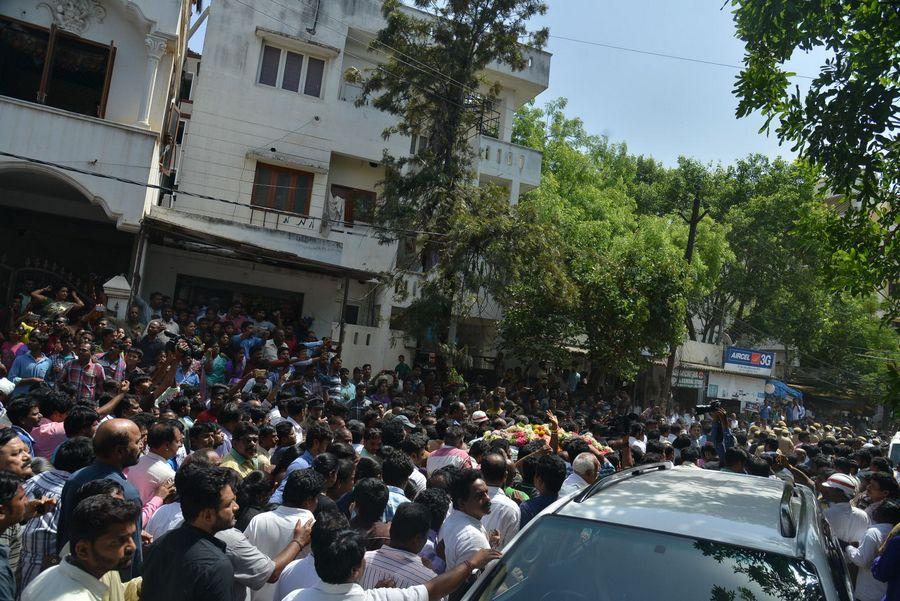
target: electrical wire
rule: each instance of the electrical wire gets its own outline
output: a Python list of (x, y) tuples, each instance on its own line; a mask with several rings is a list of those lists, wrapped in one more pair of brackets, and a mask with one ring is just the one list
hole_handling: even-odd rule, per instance
[[(147, 183), (109, 174), (102, 173), (65, 165), (55, 162), (43, 160), (4, 151), (0, 151), (0, 156), (8, 157), (35, 164), (53, 167), (61, 170), (73, 172), (95, 177), (112, 180), (127, 184), (160, 191), (167, 194), (180, 195), (234, 205), (253, 210), (260, 210), (282, 215), (292, 219), (309, 220), (338, 224), (346, 226), (361, 225), (323, 217), (299, 215), (265, 207), (259, 207), (217, 197), (183, 190), (178, 190), (155, 184)], [(426, 235), (444, 239), (448, 234), (418, 230), (410, 230), (389, 228), (372, 224), (364, 224), (367, 228), (394, 233), (398, 232), (407, 235)], [(364, 235), (353, 232), (346, 232), (352, 235)]]
[[(682, 56), (627, 47), (611, 44), (604, 42), (585, 40), (565, 36), (550, 34), (551, 38), (587, 45), (622, 51), (663, 58), (734, 69), (743, 70), (743, 66), (721, 62)], [(813, 80), (815, 77), (804, 75), (794, 74), (793, 77)]]

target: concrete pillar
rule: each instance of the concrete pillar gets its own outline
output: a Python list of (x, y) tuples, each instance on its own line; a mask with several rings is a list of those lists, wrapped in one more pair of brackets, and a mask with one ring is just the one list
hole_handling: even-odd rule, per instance
[(116, 319), (123, 321), (127, 318), (129, 304), (129, 300), (131, 296), (131, 286), (127, 279), (121, 275), (116, 275), (102, 285), (107, 298), (107, 310), (114, 315)]
[(149, 127), (149, 119), (158, 71), (159, 62), (161, 57), (165, 54), (167, 45), (167, 40), (157, 36), (150, 35), (145, 38), (145, 45), (147, 48), (147, 60), (143, 94), (141, 100), (138, 118), (137, 125), (143, 127)]

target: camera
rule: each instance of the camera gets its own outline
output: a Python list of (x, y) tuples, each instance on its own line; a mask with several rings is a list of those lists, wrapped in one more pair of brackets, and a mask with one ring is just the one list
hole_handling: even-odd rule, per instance
[(166, 343), (166, 350), (174, 353), (174, 351), (179, 342), (184, 341), (187, 345), (189, 349), (189, 355), (195, 360), (202, 360), (204, 351), (203, 345), (198, 346), (194, 345), (191, 340), (186, 337), (164, 330), (163, 334), (169, 339)]
[(704, 414), (713, 413), (721, 408), (721, 401), (715, 400), (705, 405), (697, 405), (695, 408), (695, 413), (698, 417)]

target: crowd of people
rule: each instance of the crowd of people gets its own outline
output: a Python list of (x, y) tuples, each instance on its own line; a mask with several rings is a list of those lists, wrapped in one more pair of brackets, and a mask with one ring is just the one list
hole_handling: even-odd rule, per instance
[[(309, 601), (349, 599), (418, 601), (459, 598), (519, 530), (555, 501), (633, 465), (669, 461), (688, 469), (728, 470), (752, 477), (784, 478), (816, 489), (826, 507), (825, 514), (855, 576), (856, 600), (900, 599), (900, 485), (886, 452), (888, 437), (842, 423), (820, 424), (807, 412), (767, 405), (763, 414), (731, 415), (719, 407), (679, 415), (658, 407), (635, 408), (623, 391), (609, 397), (584, 394), (584, 381), (575, 369), (508, 370), (488, 385), (471, 382), (438, 361), (408, 364), (402, 355), (394, 369), (373, 373), (370, 365), (343, 367), (339, 345), (310, 331), (309, 322), (283, 311), (245, 310), (239, 302), (222, 311), (214, 298), (204, 306), (170, 305), (160, 293), (137, 301), (121, 324), (103, 313), (101, 303), (83, 302), (66, 289), (39, 289), (20, 296), (2, 352), (0, 469), (0, 600), (196, 600)], [(547, 434), (520, 444), (499, 433), (516, 424), (544, 424)]]

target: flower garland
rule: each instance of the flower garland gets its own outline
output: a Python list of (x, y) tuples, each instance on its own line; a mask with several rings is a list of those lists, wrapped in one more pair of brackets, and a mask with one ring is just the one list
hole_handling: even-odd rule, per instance
[[(551, 437), (551, 432), (549, 426), (542, 424), (523, 424), (519, 423), (502, 430), (496, 430), (485, 433), (483, 439), (487, 442), (500, 439), (506, 440), (512, 446), (521, 447), (532, 441), (540, 439), (549, 442)], [(577, 434), (559, 429), (559, 442), (561, 443), (572, 438), (581, 438), (602, 455), (611, 453), (612, 449), (596, 440), (591, 433)]]

